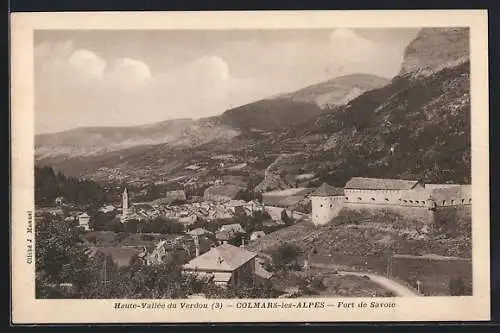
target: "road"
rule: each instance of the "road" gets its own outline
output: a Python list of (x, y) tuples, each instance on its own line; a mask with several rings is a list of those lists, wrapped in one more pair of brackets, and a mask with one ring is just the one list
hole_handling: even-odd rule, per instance
[(398, 297), (413, 297), (420, 295), (405, 286), (395, 281), (383, 276), (369, 273), (351, 272), (346, 271), (342, 271), (337, 273), (340, 275), (369, 276), (370, 280), (382, 287), (392, 292)]

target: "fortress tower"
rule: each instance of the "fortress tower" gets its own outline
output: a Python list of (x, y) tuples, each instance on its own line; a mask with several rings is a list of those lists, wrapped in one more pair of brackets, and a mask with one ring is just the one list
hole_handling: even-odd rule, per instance
[(315, 191), (311, 194), (312, 214), (312, 221), (315, 226), (323, 225), (331, 221), (335, 217), (336, 217), (343, 206), (345, 198), (344, 195), (344, 190), (341, 188), (336, 188), (324, 183)]

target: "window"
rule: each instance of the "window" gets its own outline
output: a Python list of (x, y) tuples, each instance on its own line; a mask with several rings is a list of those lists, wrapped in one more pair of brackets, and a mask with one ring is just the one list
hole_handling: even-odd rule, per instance
[(451, 205), (454, 205), (454, 200), (451, 200)]
[(323, 204), (321, 204), (320, 206), (322, 209), (323, 205)]
[(330, 204), (330, 208), (334, 207), (332, 206), (334, 205)]
[(361, 201), (363, 199), (360, 197), (358, 197), (358, 200)]
[(375, 201), (375, 198), (371, 198), (372, 201)]
[(462, 202), (463, 205), (465, 203), (465, 199), (462, 199), (461, 203)]
[(345, 200), (349, 200), (349, 198), (347, 197), (345, 197)]
[(402, 200), (406, 203), (407, 203), (407, 200)]
[(385, 198), (385, 201), (389, 201), (389, 199), (387, 198)]
[(410, 203), (413, 203), (413, 200), (409, 200)]
[(472, 199), (469, 199), (469, 204), (471, 204)]
[(425, 201), (421, 201), (422, 204), (425, 205)]
[(442, 206), (444, 206), (446, 204), (446, 200), (443, 200), (442, 202)]

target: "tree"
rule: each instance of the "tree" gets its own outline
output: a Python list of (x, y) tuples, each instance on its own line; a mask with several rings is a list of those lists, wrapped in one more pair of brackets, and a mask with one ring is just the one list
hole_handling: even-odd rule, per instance
[(289, 225), (293, 224), (293, 219), (289, 217), (286, 211), (286, 209), (283, 209), (281, 213), (281, 219), (285, 224), (285, 225), (289, 226)]
[(132, 219), (123, 224), (123, 231), (127, 233), (137, 233), (139, 229), (139, 225), (141, 222), (135, 219)]
[(93, 272), (91, 268), (89, 257), (84, 253), (83, 243), (80, 238), (80, 233), (79, 228), (70, 227), (67, 223), (48, 218), (44, 218), (36, 224), (36, 259), (36, 288), (38, 296), (55, 296), (60, 294), (67, 295), (68, 293), (57, 286), (62, 283), (71, 283), (73, 286), (73, 290), (77, 293), (93, 280)]
[(174, 220), (168, 219), (161, 217), (152, 220), (144, 224), (142, 231), (146, 233), (151, 233), (172, 234), (180, 234), (184, 232), (184, 225)]
[(60, 172), (56, 172), (52, 167), (41, 167), (35, 166), (35, 203), (43, 205), (51, 205), (57, 197), (62, 197), (69, 203), (79, 204), (84, 206), (91, 205), (100, 206), (104, 201), (105, 195), (103, 189), (98, 185), (92, 181), (76, 179), (77, 178), (67, 177)]
[(279, 246), (277, 250), (272, 254), (273, 263), (277, 270), (287, 270), (291, 268), (296, 268), (299, 266), (297, 261), (301, 253), (301, 249), (297, 245), (285, 243)]
[(108, 230), (108, 226), (112, 221), (116, 214), (117, 213), (106, 213), (98, 211), (93, 216), (90, 222), (90, 226), (96, 231), (103, 231)]

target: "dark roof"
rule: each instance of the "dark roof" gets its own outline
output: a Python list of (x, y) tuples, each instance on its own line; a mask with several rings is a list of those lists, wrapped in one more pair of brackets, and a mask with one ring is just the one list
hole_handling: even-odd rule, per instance
[(346, 184), (344, 188), (347, 189), (360, 189), (383, 190), (405, 190), (412, 189), (420, 182), (416, 180), (387, 179), (375, 178), (352, 177)]
[(311, 196), (344, 196), (344, 189), (340, 188), (333, 187), (325, 183), (324, 183), (312, 193)]

